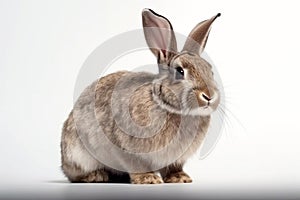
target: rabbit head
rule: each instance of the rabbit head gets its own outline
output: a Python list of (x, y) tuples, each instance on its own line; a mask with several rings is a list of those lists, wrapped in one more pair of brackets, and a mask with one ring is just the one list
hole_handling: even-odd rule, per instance
[(159, 68), (159, 74), (157, 79), (153, 83), (153, 98), (159, 105), (170, 112), (188, 115), (210, 115), (217, 107), (220, 101), (220, 94), (213, 76), (212, 66), (204, 59), (201, 56), (207, 41), (211, 26), (215, 19), (221, 15), (218, 14), (211, 18), (200, 23), (192, 30), (187, 39), (181, 52), (177, 52), (177, 44), (174, 32), (171, 24), (168, 19), (160, 15), (149, 9), (144, 9), (142, 13), (144, 33), (146, 41), (152, 53), (156, 56)]

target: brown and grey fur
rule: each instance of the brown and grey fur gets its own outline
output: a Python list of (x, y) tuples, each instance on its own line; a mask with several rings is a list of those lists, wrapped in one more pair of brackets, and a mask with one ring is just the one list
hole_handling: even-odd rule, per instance
[[(210, 113), (216, 109), (220, 100), (217, 87), (214, 80), (210, 64), (200, 57), (205, 45), (212, 22), (218, 15), (197, 25), (190, 34), (182, 52), (177, 52), (176, 41), (170, 22), (165, 18), (146, 8), (143, 12), (143, 22), (146, 40), (152, 52), (157, 56), (160, 74), (153, 74), (142, 72), (135, 72), (121, 71), (108, 75), (97, 80), (85, 89), (75, 104), (73, 109), (63, 127), (61, 144), (62, 168), (64, 173), (71, 182), (111, 182), (115, 180), (127, 181), (138, 184), (175, 183), (184, 183), (193, 181), (183, 170), (183, 165), (192, 154), (196, 152), (204, 138), (209, 126), (210, 118)], [(159, 43), (152, 31), (147, 31), (148, 27), (162, 28), (160, 34), (165, 44)], [(181, 66), (185, 73), (183, 80), (174, 80), (175, 66)], [(106, 164), (101, 163), (101, 158), (110, 158)], [(210, 100), (205, 100), (200, 96), (204, 93)], [(120, 149), (124, 151), (121, 157), (118, 153)], [(136, 132), (132, 135), (127, 132)], [(159, 155), (160, 151), (166, 154)], [(114, 147), (108, 146), (110, 142)], [(127, 152), (133, 152), (138, 154), (132, 154)], [(131, 126), (134, 121), (135, 127)], [(169, 145), (169, 149), (164, 148)]]

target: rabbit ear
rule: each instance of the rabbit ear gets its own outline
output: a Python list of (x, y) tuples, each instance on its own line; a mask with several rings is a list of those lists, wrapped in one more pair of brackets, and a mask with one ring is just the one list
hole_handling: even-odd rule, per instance
[(142, 13), (143, 25), (144, 33), (146, 41), (149, 47), (153, 54), (157, 57), (158, 63), (169, 63), (171, 59), (177, 52), (177, 45), (175, 37), (172, 26), (168, 19), (156, 13), (150, 9), (144, 9)]
[(217, 17), (221, 16), (221, 14), (219, 13), (213, 17), (198, 24), (191, 32), (188, 37), (187, 41), (186, 41), (182, 51), (188, 51), (200, 55), (203, 51), (205, 47), (212, 24)]

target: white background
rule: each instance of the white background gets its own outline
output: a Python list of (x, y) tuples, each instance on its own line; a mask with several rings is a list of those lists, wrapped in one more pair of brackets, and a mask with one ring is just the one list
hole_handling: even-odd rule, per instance
[[(2, 1), (0, 3), (0, 130), (1, 137), (0, 150), (0, 184), (13, 187), (25, 183), (54, 183), (66, 180), (60, 170), (60, 137), (62, 125), (73, 105), (73, 93), (75, 81), (82, 64), (91, 52), (103, 42), (117, 34), (141, 27), (141, 12), (143, 8), (148, 7), (170, 19), (176, 32), (187, 34), (199, 22), (221, 12), (222, 16), (214, 23), (207, 45), (206, 51), (217, 67), (225, 86), (227, 111), (226, 126), (214, 151), (205, 160), (199, 160), (196, 155), (186, 166), (186, 170), (200, 187), (230, 187), (235, 188), (257, 186), (264, 188), (271, 188), (277, 186), (300, 188), (300, 136), (299, 119), (300, 103), (299, 85), (300, 63), (299, 59), (300, 35), (299, 21), (300, 17), (298, 1), (142, 1)], [(156, 61), (150, 51), (146, 52), (147, 62)], [(137, 57), (131, 60), (135, 66), (146, 61)]]

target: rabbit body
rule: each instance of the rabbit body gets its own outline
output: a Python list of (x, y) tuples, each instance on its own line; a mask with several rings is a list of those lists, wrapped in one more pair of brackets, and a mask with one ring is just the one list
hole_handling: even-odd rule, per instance
[[(211, 24), (217, 16), (195, 27), (190, 36), (195, 39), (200, 46), (196, 47), (188, 40), (183, 51), (178, 54), (172, 27), (167, 19), (146, 8), (143, 12), (143, 20), (146, 40), (151, 50), (158, 58), (159, 74), (154, 74), (143, 72), (137, 72), (119, 71), (100, 78), (87, 87), (82, 93), (76, 102), (63, 127), (61, 142), (62, 169), (67, 178), (72, 182), (125, 182), (149, 184), (162, 183), (185, 183), (193, 181), (183, 170), (183, 166), (187, 159), (197, 151), (207, 132), (210, 120), (210, 113), (216, 109), (219, 102), (218, 90), (214, 80), (210, 65), (197, 54), (204, 48), (208, 34), (199, 38), (195, 37), (199, 35), (199, 29), (204, 33), (209, 32)], [(152, 30), (148, 31), (147, 27), (160, 26), (167, 28), (168, 32), (160, 31), (162, 39), (168, 41), (166, 46), (159, 44), (159, 40), (151, 40), (157, 36)], [(161, 176), (155, 173), (159, 172)]]
[[(97, 148), (99, 140), (95, 140), (97, 132), (95, 122), (100, 125), (111, 142), (124, 150), (147, 153), (159, 150), (169, 145), (172, 140), (177, 135), (182, 116), (179, 114), (169, 112), (163, 109), (153, 100), (152, 91), (153, 87), (152, 83), (156, 76), (148, 73), (118, 72), (104, 77), (95, 82), (85, 89), (76, 103), (76, 107), (80, 107), (78, 118), (83, 127), (80, 128), (90, 144)], [(93, 157), (85, 147), (77, 133), (74, 117), (73, 110), (64, 124), (61, 144), (62, 150), (62, 169), (71, 182), (85, 182), (90, 174), (96, 174), (99, 169), (103, 173), (91, 179), (96, 182), (103, 181), (109, 181), (109, 174), (122, 175), (123, 172), (106, 166)], [(165, 116), (165, 123), (153, 137), (145, 138), (136, 137), (123, 132), (115, 123), (111, 109), (111, 105), (108, 105), (111, 101), (113, 91), (116, 84), (122, 77), (127, 81), (132, 82), (134, 78), (138, 77), (138, 80), (142, 80), (144, 84), (138, 83), (143, 86), (138, 88), (131, 98), (129, 109), (135, 123), (144, 126), (150, 123), (158, 124), (162, 120), (161, 116)], [(136, 163), (139, 167), (137, 168), (142, 172), (146, 172), (153, 166), (158, 166), (166, 161), (166, 157), (175, 158), (173, 163), (169, 164), (182, 167), (184, 163), (199, 147), (203, 139), (209, 124), (209, 116), (186, 116), (189, 121), (189, 127), (185, 127), (184, 134), (188, 134), (188, 130), (193, 137), (185, 142), (192, 144), (185, 144), (184, 138), (188, 138), (188, 136), (181, 137), (181, 141), (180, 145), (187, 148), (179, 150), (184, 154), (178, 157), (179, 153), (172, 151), (168, 151), (165, 157), (159, 157), (153, 156), (149, 158), (152, 160), (145, 160), (140, 156), (134, 156), (130, 159), (124, 159), (118, 154), (114, 155), (109, 152), (102, 153), (109, 153), (111, 159), (115, 159), (122, 164), (122, 169), (126, 170), (126, 167), (132, 168), (132, 163)], [(150, 111), (156, 114), (149, 120), (149, 115)], [(125, 100), (121, 97), (118, 102), (122, 104)], [(196, 135), (194, 132), (198, 126), (201, 126)], [(123, 114), (120, 109), (118, 114)]]

